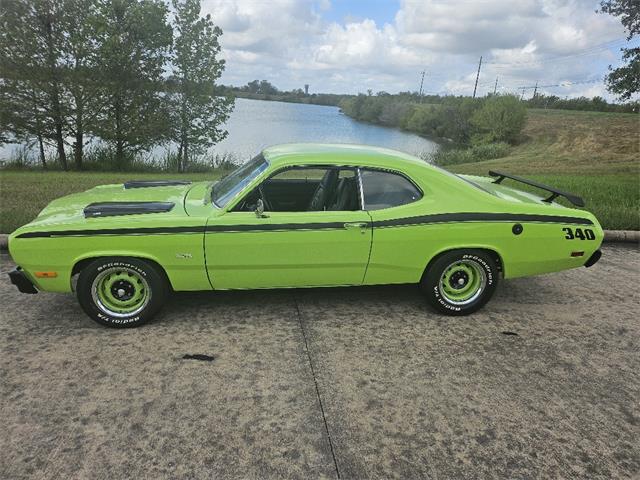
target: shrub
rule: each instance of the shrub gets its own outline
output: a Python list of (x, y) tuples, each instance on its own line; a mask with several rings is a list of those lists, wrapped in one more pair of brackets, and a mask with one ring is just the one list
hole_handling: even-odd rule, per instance
[(477, 133), (474, 134), (474, 143), (507, 142), (513, 143), (518, 137), (524, 126), (526, 119), (526, 107), (516, 96), (510, 95), (494, 96), (485, 99), (482, 106), (471, 115), (471, 122), (475, 128)]
[(439, 166), (478, 162), (503, 157), (507, 155), (509, 151), (509, 145), (502, 142), (489, 144), (481, 144), (465, 149), (442, 149), (430, 155), (429, 160), (434, 164)]

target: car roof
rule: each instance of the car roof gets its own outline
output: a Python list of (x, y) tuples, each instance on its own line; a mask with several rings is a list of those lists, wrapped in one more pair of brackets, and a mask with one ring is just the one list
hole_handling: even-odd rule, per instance
[(365, 145), (347, 144), (301, 143), (291, 143), (272, 146), (263, 150), (262, 154), (272, 165), (288, 165), (302, 163), (306, 165), (338, 164), (347, 165), (370, 166), (395, 168), (423, 166), (429, 166), (426, 162), (414, 156), (405, 153), (390, 149)]

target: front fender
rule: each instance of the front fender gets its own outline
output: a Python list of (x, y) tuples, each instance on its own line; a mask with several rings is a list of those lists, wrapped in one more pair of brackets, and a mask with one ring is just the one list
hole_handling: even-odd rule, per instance
[[(40, 238), (13, 238), (10, 242), (10, 252), (13, 259), (34, 282), (39, 290), (54, 292), (70, 292), (72, 272), (79, 263), (89, 259), (108, 256), (127, 257), (134, 257), (153, 261), (163, 268), (174, 290), (211, 290), (205, 267), (202, 232), (182, 234), (152, 235), (75, 236)], [(54, 271), (58, 275), (53, 278), (35, 278), (35, 271)]]

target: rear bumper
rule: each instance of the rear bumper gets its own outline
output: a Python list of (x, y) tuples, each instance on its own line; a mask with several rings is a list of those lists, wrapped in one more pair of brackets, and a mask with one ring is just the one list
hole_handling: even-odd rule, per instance
[(596, 250), (590, 257), (584, 265), (584, 266), (588, 268), (592, 266), (596, 263), (598, 262), (602, 255), (602, 254), (601, 250)]
[(24, 273), (20, 267), (17, 268), (8, 273), (12, 284), (13, 284), (17, 287), (19, 291), (23, 293), (34, 294), (38, 293), (38, 291), (35, 287), (31, 281)]

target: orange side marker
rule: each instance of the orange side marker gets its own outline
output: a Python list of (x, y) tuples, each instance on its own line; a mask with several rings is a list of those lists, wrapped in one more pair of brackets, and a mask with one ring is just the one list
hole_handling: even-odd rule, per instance
[(37, 271), (39, 272), (35, 272), (35, 276), (38, 278), (56, 278), (58, 274), (54, 271)]

